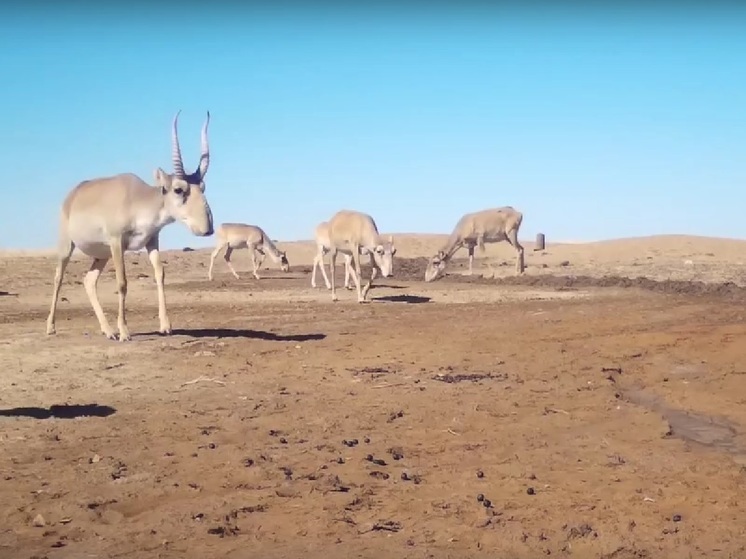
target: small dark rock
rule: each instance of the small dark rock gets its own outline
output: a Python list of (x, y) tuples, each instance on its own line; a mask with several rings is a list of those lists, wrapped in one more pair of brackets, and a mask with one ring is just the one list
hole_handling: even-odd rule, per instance
[(480, 479), (484, 477), (484, 474), (482, 470), (477, 470), (476, 474), (477, 478), (481, 478)]
[(533, 487), (529, 487), (526, 491), (527, 494), (530, 495), (535, 495), (535, 491)]
[(484, 495), (480, 493), (480, 494), (477, 495), (477, 501), (482, 502), (484, 501)]
[(382, 459), (373, 459), (372, 462), (377, 465), (381, 466), (385, 466), (388, 464)]
[(673, 522), (679, 522), (682, 520), (682, 516), (678, 514), (674, 514), (672, 518)]
[(404, 481), (408, 481), (411, 479), (407, 473), (402, 471), (401, 478)]
[(245, 467), (250, 467), (254, 465), (254, 460), (250, 458), (247, 458), (242, 461), (242, 462)]
[(282, 444), (287, 444), (287, 439), (283, 437), (284, 438), (280, 438), (279, 441)]
[(370, 439), (369, 437), (365, 437), (364, 439), (364, 443), (368, 444), (370, 443)]
[(403, 457), (403, 455), (397, 452), (396, 452), (392, 454), (392, 458), (397, 461), (402, 459)]
[(215, 449), (216, 447), (215, 443), (209, 443), (208, 446), (209, 449)]
[(375, 459), (374, 458), (372, 454), (368, 454), (365, 459), (367, 461), (371, 462)]
[(484, 507), (486, 508), (490, 508), (491, 506), (491, 501), (488, 499), (483, 499), (482, 502)]
[(368, 474), (372, 477), (379, 479), (383, 479), (385, 480), (390, 478), (389, 474), (379, 471), (373, 471)]
[(537, 478), (537, 477), (534, 473), (530, 474), (529, 479), (532, 480), (536, 480)]
[(341, 456), (337, 458), (337, 463), (339, 464), (343, 464), (345, 463), (345, 459)]

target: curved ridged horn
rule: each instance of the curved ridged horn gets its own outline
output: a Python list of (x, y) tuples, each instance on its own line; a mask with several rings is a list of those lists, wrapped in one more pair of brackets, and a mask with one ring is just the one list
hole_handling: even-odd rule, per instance
[(207, 110), (207, 116), (201, 132), (201, 156), (197, 172), (202, 179), (204, 177), (209, 167), (210, 159), (208, 135), (208, 128), (210, 120), (210, 112)]
[(174, 170), (176, 175), (181, 178), (185, 177), (182, 158), (179, 143), (177, 125), (178, 118), (181, 111), (179, 110), (173, 120), (172, 141), (172, 158)]

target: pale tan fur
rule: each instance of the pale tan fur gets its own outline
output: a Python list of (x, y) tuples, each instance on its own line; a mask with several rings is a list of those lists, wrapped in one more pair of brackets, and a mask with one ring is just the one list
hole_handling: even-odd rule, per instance
[(525, 271), (524, 250), (518, 240), (518, 234), (523, 218), (522, 213), (509, 206), (489, 209), (463, 215), (457, 223), (446, 244), (428, 263), (425, 275), (425, 281), (432, 281), (443, 273), (447, 263), (456, 251), (463, 247), (467, 247), (469, 258), (468, 275), (473, 273), (474, 248), (478, 245), (483, 252), (485, 243), (493, 243), (506, 241), (514, 247), (517, 253), (516, 274), (521, 274)]
[[(321, 272), (327, 289), (332, 289), (324, 266), (324, 257), (329, 251), (330, 242), (329, 235), (328, 222), (324, 221), (317, 226), (314, 232), (314, 236), (317, 247), (317, 253), (314, 258), (311, 279), (311, 283), (312, 287), (316, 288), (316, 273), (317, 267)], [(352, 289), (350, 284), (351, 270), (351, 263), (352, 257), (348, 254), (343, 254), (345, 261), (345, 274), (344, 287), (347, 289)]]
[(233, 250), (247, 248), (252, 256), (253, 274), (256, 279), (260, 279), (258, 272), (265, 255), (265, 249), (274, 261), (280, 264), (283, 272), (289, 272), (289, 263), (285, 252), (279, 251), (263, 229), (259, 226), (240, 223), (222, 223), (216, 231), (216, 246), (211, 255), (208, 276), (209, 280), (213, 280), (213, 268), (215, 259), (221, 251), (225, 249), (224, 259), (235, 279), (240, 277), (233, 267), (230, 260)]
[[(338, 300), (335, 287), (335, 268), (337, 253), (350, 255), (354, 264), (352, 275), (357, 290), (358, 302), (364, 302), (367, 294), (378, 271), (385, 277), (393, 276), (393, 258), (396, 252), (392, 236), (387, 241), (381, 238), (376, 223), (370, 215), (361, 212), (350, 210), (340, 210), (328, 222), (328, 229), (329, 251), (331, 255), (330, 266), (332, 301)], [(365, 287), (361, 290), (361, 278), (360, 255), (370, 254), (370, 261), (373, 271), (370, 280)]]
[(85, 289), (103, 334), (110, 339), (117, 339), (107, 320), (97, 296), (97, 283), (100, 275), (109, 259), (113, 259), (118, 289), (118, 320), (119, 340), (124, 341), (131, 339), (124, 314), (127, 283), (123, 256), (125, 251), (137, 251), (145, 248), (154, 271), (158, 297), (160, 332), (166, 334), (171, 333), (171, 325), (166, 309), (164, 286), (164, 271), (159, 254), (159, 234), (162, 228), (176, 220), (185, 223), (196, 236), (210, 236), (213, 232), (212, 214), (204, 193), (205, 185), (203, 179), (209, 165), (209, 149), (206, 138), (209, 113), (202, 131), (202, 156), (198, 170), (188, 176), (184, 173), (178, 148), (177, 127), (178, 112), (173, 123), (173, 151), (176, 173), (170, 174), (159, 168), (154, 171), (156, 186), (150, 186), (134, 174), (124, 174), (84, 181), (72, 189), (65, 198), (60, 213), (58, 255), (50, 313), (47, 322), (47, 334), (54, 334), (57, 302), (64, 273), (75, 248), (94, 259), (83, 281)]

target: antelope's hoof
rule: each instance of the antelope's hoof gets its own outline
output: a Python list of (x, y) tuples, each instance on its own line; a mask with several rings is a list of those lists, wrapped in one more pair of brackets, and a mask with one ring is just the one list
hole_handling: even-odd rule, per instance
[(110, 329), (102, 329), (102, 333), (107, 339), (112, 340), (117, 340), (117, 336), (114, 332), (114, 331), (109, 328)]
[(172, 328), (170, 324), (171, 323), (160, 324), (159, 333), (163, 335), (170, 335), (172, 332)]
[(56, 330), (55, 325), (48, 325), (46, 329), (46, 334), (49, 335), (54, 335), (56, 334)]

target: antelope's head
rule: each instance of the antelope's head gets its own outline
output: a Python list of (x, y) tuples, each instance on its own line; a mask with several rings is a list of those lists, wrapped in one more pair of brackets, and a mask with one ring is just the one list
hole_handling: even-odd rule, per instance
[(372, 254), (375, 262), (381, 271), (382, 277), (389, 277), (393, 276), (393, 260), (396, 250), (394, 243), (393, 236), (389, 236), (388, 240), (379, 244), (373, 249)]
[(434, 256), (429, 259), (425, 274), (425, 281), (430, 282), (441, 277), (445, 270), (446, 264), (446, 253), (441, 250)]
[(174, 220), (179, 221), (187, 225), (193, 234), (199, 236), (209, 236), (214, 233), (213, 218), (210, 207), (204, 193), (206, 188), (204, 179), (209, 166), (210, 158), (208, 138), (207, 132), (210, 119), (209, 110), (201, 134), (201, 155), (199, 164), (195, 172), (189, 174), (185, 174), (179, 143), (177, 125), (180, 110), (174, 118), (172, 132), (172, 157), (174, 173), (170, 174), (159, 168), (155, 171), (156, 184), (161, 187), (164, 200), (164, 205), (168, 213)]

